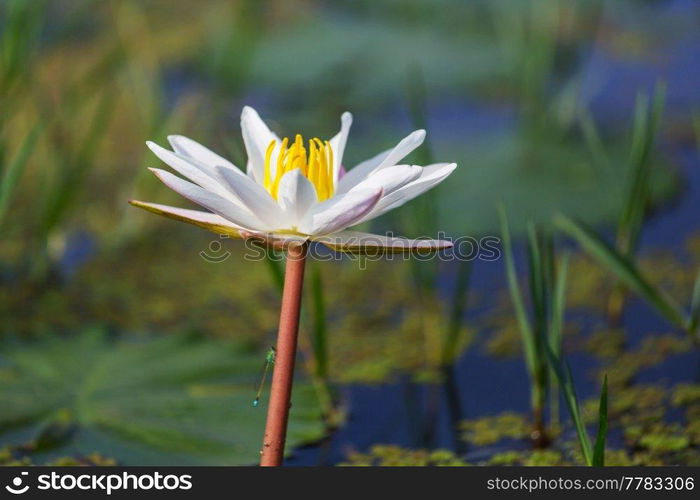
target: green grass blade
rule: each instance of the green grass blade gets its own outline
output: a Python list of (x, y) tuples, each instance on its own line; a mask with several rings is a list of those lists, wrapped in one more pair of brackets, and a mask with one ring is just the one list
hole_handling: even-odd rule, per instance
[(542, 328), (546, 321), (546, 316), (545, 281), (544, 277), (546, 265), (543, 260), (543, 252), (541, 248), (537, 232), (534, 224), (530, 222), (527, 229), (528, 241), (527, 249), (530, 293), (534, 312), (534, 328), (536, 336), (541, 337)]
[(606, 149), (594, 120), (589, 111), (581, 112), (579, 120), (583, 137), (587, 147), (591, 154), (596, 170), (608, 170), (612, 167), (610, 157)]
[(627, 193), (624, 206), (618, 226), (618, 245), (625, 254), (631, 254), (635, 251), (641, 230), (645, 210), (650, 194), (650, 179), (652, 163), (651, 161), (655, 139), (663, 111), (665, 99), (665, 85), (659, 83), (654, 90), (653, 102), (650, 106), (647, 96), (640, 96), (637, 100), (634, 119), (632, 143), (630, 154), (630, 163), (632, 170), (632, 176)]
[(90, 129), (76, 151), (64, 158), (61, 166), (65, 171), (59, 178), (57, 184), (50, 192), (46, 204), (42, 221), (42, 232), (45, 236), (60, 223), (75, 201), (83, 187), (86, 173), (93, 165), (93, 159), (102, 140), (105, 136), (115, 108), (116, 101), (113, 95), (106, 91), (101, 96), (96, 106), (91, 122)]
[(549, 387), (549, 377), (545, 352), (548, 336), (551, 289), (551, 274), (552, 270), (551, 259), (552, 246), (531, 221), (528, 225), (528, 243), (527, 247), (530, 291), (533, 311), (532, 329), (534, 349), (533, 366), (533, 381), (532, 402), (537, 420), (543, 412)]
[(38, 137), (42, 128), (42, 124), (36, 124), (22, 142), (17, 153), (7, 167), (2, 171), (2, 175), (0, 179), (0, 223), (1, 223), (9, 207), (11, 198), (14, 191), (33, 151)]
[(694, 110), (692, 116), (692, 123), (695, 137), (697, 145), (700, 146), (700, 111), (698, 110)]
[(696, 277), (690, 307), (689, 332), (693, 335), (697, 335), (700, 324), (700, 269), (699, 267)]
[(599, 417), (598, 428), (593, 455), (592, 466), (601, 467), (605, 465), (605, 450), (608, 422), (608, 412), (607, 408), (608, 404), (608, 382), (607, 375), (605, 375), (600, 397), (599, 408)]
[(591, 228), (585, 224), (560, 214), (555, 217), (555, 223), (559, 229), (579, 242), (585, 250), (616, 275), (627, 286), (643, 298), (671, 323), (685, 331), (688, 324), (683, 310), (669, 297), (665, 293), (647, 281), (632, 261), (615, 249), (603, 239)]
[(549, 332), (550, 345), (554, 353), (558, 356), (561, 354), (561, 350), (563, 335), (564, 316), (566, 303), (566, 288), (567, 284), (570, 256), (567, 252), (561, 259), (557, 271), (556, 281), (552, 298), (552, 309)]
[[(548, 337), (549, 347), (557, 358), (561, 357), (563, 341), (563, 334), (567, 284), (570, 255), (567, 253), (561, 258), (556, 270), (556, 279), (551, 301), (551, 312), (550, 323), (548, 331)], [(555, 374), (552, 369), (550, 376), (551, 380), (550, 393), (550, 412), (552, 425), (557, 426), (560, 418), (559, 403), (559, 392)]]
[(320, 265), (314, 265), (312, 269), (311, 283), (312, 303), (313, 312), (312, 323), (312, 334), (311, 339), (316, 368), (316, 374), (323, 379), (327, 379), (328, 371), (327, 336), (326, 311), (321, 270)]
[(27, 63), (38, 45), (42, 27), (44, 23), (45, 1), (37, 1), (29, 2), (22, 0), (8, 0), (0, 4), (0, 16), (2, 20), (2, 28), (0, 32), (0, 96), (5, 97), (12, 90), (16, 90), (19, 84), (27, 81), (33, 69), (33, 65)]
[(582, 417), (570, 368), (568, 363), (555, 355), (549, 347), (547, 347), (547, 354), (552, 368), (559, 382), (566, 403), (573, 421), (576, 432), (586, 464), (590, 466), (593, 464), (593, 449)]
[(510, 293), (523, 342), (523, 347), (528, 368), (531, 374), (533, 374), (536, 366), (536, 355), (535, 340), (532, 328), (526, 312), (523, 298), (521, 292), (513, 255), (511, 238), (507, 216), (504, 206), (500, 203), (498, 208), (501, 225), (501, 229), (505, 259), (507, 276)]

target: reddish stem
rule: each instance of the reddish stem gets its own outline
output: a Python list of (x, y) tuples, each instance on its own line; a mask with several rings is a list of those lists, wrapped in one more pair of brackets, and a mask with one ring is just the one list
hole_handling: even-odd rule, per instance
[(267, 417), (260, 466), (278, 466), (282, 465), (290, 406), (297, 341), (305, 262), (307, 250), (307, 244), (293, 246), (288, 249), (278, 335)]

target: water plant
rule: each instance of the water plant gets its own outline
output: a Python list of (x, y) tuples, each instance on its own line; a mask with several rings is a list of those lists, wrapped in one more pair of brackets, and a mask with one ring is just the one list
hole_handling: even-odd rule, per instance
[[(27, 165), (30, 157), (34, 149), (38, 136), (43, 128), (39, 125), (35, 125), (31, 131), (26, 135), (14, 156), (0, 172), (0, 226), (6, 214), (19, 179)], [(6, 148), (0, 148), (3, 152)]]
[(564, 289), (566, 278), (566, 258), (557, 266), (555, 261), (552, 237), (550, 233), (532, 224), (528, 225), (527, 240), (528, 282), (529, 296), (532, 309), (529, 315), (527, 311), (526, 303), (521, 291), (516, 269), (508, 220), (505, 208), (501, 205), (499, 209), (507, 278), (511, 299), (517, 320), (530, 381), (531, 405), (534, 421), (534, 426), (531, 436), (537, 446), (544, 447), (549, 443), (545, 423), (545, 408), (551, 384), (547, 358), (548, 349), (557, 353), (561, 352)]
[[(651, 100), (645, 93), (639, 93), (636, 99), (628, 157), (629, 173), (623, 195), (623, 202), (618, 218), (615, 230), (615, 249), (631, 261), (635, 262), (644, 219), (651, 201), (652, 189), (652, 179), (655, 142), (663, 112), (666, 92), (666, 86), (662, 83), (656, 85)], [(611, 154), (603, 143), (592, 118), (586, 113), (582, 113), (581, 122), (583, 133), (598, 169), (610, 170), (612, 166)], [(608, 315), (613, 322), (619, 322), (624, 307), (625, 299), (624, 285), (616, 284), (608, 300)]]
[(601, 390), (598, 408), (598, 427), (595, 442), (591, 442), (581, 410), (570, 368), (562, 356), (557, 356), (549, 349), (548, 354), (550, 363), (560, 384), (563, 395), (574, 425), (582, 454), (587, 465), (592, 466), (605, 466), (605, 453), (608, 424), (608, 383), (605, 375)]
[(584, 249), (607, 269), (613, 273), (622, 283), (644, 300), (671, 324), (686, 334), (695, 344), (700, 344), (700, 334), (698, 330), (698, 319), (700, 315), (700, 269), (695, 282), (694, 289), (686, 311), (678, 302), (660, 287), (652, 283), (644, 274), (633, 260), (609, 243), (589, 225), (562, 214), (558, 214), (555, 218), (555, 224), (564, 233), (576, 240)]
[[(516, 269), (506, 211), (500, 206), (504, 252), (506, 261), (506, 269), (511, 297), (519, 325), (531, 386), (531, 403), (534, 416), (534, 428), (530, 436), (538, 447), (545, 447), (550, 443), (546, 431), (544, 413), (548, 393), (551, 389), (551, 379), (555, 377), (559, 384), (574, 424), (585, 461), (588, 465), (603, 466), (604, 462), (605, 443), (607, 431), (607, 376), (604, 381), (599, 404), (599, 428), (594, 446), (590, 441), (581, 413), (570, 369), (563, 357), (562, 346), (568, 261), (568, 256), (564, 256), (558, 263), (555, 259), (552, 236), (530, 224), (528, 229), (527, 252), (528, 259), (530, 300), (532, 305), (532, 321), (526, 310), (525, 301), (521, 293)], [(554, 414), (558, 413), (558, 406), (554, 403)], [(553, 397), (551, 402), (556, 402), (559, 398)]]
[(150, 142), (148, 146), (158, 157), (193, 183), (160, 169), (151, 169), (165, 185), (211, 212), (197, 211), (132, 200), (131, 204), (157, 214), (193, 224), (217, 233), (254, 241), (286, 252), (286, 265), (271, 390), (261, 460), (263, 466), (281, 466), (285, 447), (285, 438), (289, 414), (305, 266), (310, 242), (318, 242), (334, 250), (356, 254), (380, 254), (384, 252), (431, 253), (451, 246), (450, 242), (437, 240), (411, 240), (344, 230), (349, 227), (371, 219), (400, 206), (444, 180), (456, 168), (455, 164), (439, 163), (424, 167), (397, 164), (424, 141), (425, 131), (421, 129), (410, 134), (394, 147), (346, 171), (341, 165), (352, 117), (348, 112), (342, 115), (340, 132), (328, 141), (313, 139), (308, 142), (308, 151), (301, 135), (283, 141), (267, 127), (254, 109), (245, 106), (241, 116), (242, 133), (248, 156), (247, 175), (230, 162), (202, 145), (183, 136), (168, 136), (173, 152)]

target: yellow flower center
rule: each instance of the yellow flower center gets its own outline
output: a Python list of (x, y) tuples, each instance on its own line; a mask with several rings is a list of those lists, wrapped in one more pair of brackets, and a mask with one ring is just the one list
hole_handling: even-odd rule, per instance
[(266, 151), (263, 183), (265, 188), (275, 200), (277, 200), (280, 181), (284, 174), (295, 169), (300, 169), (301, 173), (310, 181), (315, 188), (318, 200), (322, 201), (331, 197), (335, 191), (333, 175), (333, 151), (328, 141), (323, 142), (316, 137), (308, 141), (308, 155), (302, 136), (297, 134), (293, 143), (290, 146), (288, 138), (283, 138), (276, 158), (274, 175), (272, 165), (272, 156), (278, 141), (272, 139)]

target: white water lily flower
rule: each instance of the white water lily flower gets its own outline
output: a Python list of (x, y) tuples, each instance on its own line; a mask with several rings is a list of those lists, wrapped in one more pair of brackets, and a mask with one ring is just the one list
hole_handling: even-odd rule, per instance
[(432, 251), (450, 247), (451, 243), (438, 240), (411, 240), (345, 230), (347, 228), (372, 219), (400, 206), (438, 184), (456, 168), (455, 163), (441, 163), (424, 166), (400, 164), (401, 160), (424, 142), (425, 130), (413, 131), (393, 148), (383, 152), (345, 172), (342, 161), (352, 117), (348, 111), (342, 115), (340, 132), (326, 142), (315, 138), (306, 143), (299, 134), (293, 140), (281, 139), (268, 128), (253, 108), (244, 107), (241, 117), (242, 134), (248, 156), (247, 174), (229, 161), (189, 138), (176, 135), (167, 137), (173, 152), (149, 141), (147, 145), (159, 158), (187, 180), (160, 169), (151, 169), (162, 182), (174, 191), (212, 212), (192, 210), (132, 200), (132, 204), (155, 213), (203, 227), (217, 233), (240, 238), (255, 237), (271, 242), (318, 241), (336, 250), (355, 252), (384, 250), (393, 251)]

